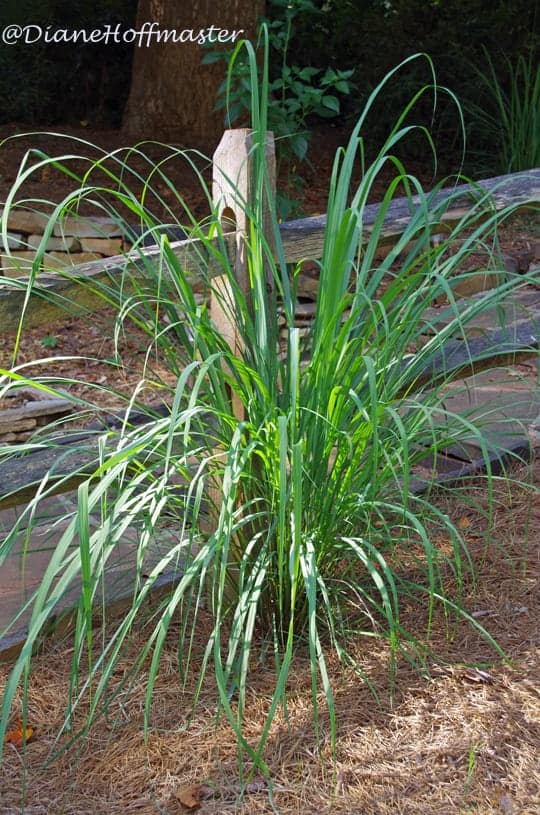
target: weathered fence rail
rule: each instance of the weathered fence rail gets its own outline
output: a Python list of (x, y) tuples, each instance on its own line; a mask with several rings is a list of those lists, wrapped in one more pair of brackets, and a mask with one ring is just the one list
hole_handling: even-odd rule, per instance
[[(461, 184), (439, 191), (430, 198), (430, 207), (439, 207), (446, 201), (449, 205), (441, 220), (433, 222), (434, 232), (439, 225), (442, 229), (458, 222), (469, 210), (472, 202), (488, 194), (491, 211), (499, 211), (510, 205), (517, 205), (540, 201), (540, 168), (534, 170), (487, 179), (473, 184)], [(305, 257), (320, 257), (323, 246), (324, 232), (326, 225), (326, 215), (314, 217), (284, 223), (279, 227), (287, 262), (296, 262)], [(412, 216), (411, 207), (421, 203), (417, 195), (412, 198), (397, 198), (390, 202), (384, 217), (381, 242), (393, 243), (402, 235)], [(364, 239), (367, 241), (372, 228), (379, 216), (381, 204), (372, 204), (365, 207), (363, 214)]]
[[(40, 276), (29, 294), (24, 280), (11, 281), (0, 289), (0, 330), (11, 331), (17, 329), (23, 308), (25, 324), (33, 326), (50, 322), (68, 309), (70, 313), (87, 311), (104, 304), (98, 290), (102, 284), (115, 285), (129, 272), (144, 276), (146, 265), (159, 256), (160, 249), (155, 247), (75, 267), (69, 274)], [(94, 468), (98, 459), (95, 429), (93, 435), (69, 443), (19, 458), (11, 458), (0, 467), (0, 509), (26, 502), (45, 475), (58, 491), (67, 491)], [(250, 201), (253, 193), (249, 176), (250, 131), (227, 131), (214, 157), (214, 199), (222, 217), (231, 217), (237, 229), (214, 240), (227, 255), (242, 289), (248, 290), (242, 252), (242, 237), (246, 228), (245, 216), (237, 200)], [(540, 168), (532, 171), (489, 179), (475, 184), (463, 184), (439, 191), (430, 198), (431, 206), (444, 209), (431, 224), (433, 232), (459, 221), (478, 198), (485, 198), (487, 213), (513, 205), (529, 204), (540, 201)], [(323, 215), (281, 224), (280, 231), (286, 261), (291, 264), (303, 259), (318, 259), (322, 253), (327, 217)], [(171, 249), (194, 284), (223, 274), (223, 267), (199, 239), (171, 243)], [(486, 349), (486, 358), (506, 360), (538, 344), (538, 326), (524, 326), (510, 343), (502, 333), (499, 341), (495, 335), (489, 339), (490, 350)], [(402, 235), (420, 203), (419, 199), (401, 198), (391, 202), (384, 214), (383, 240), (392, 243)], [(471, 348), (464, 348), (464, 343), (454, 342), (442, 353), (437, 365), (447, 378), (451, 370), (457, 379), (479, 369), (471, 366)], [(362, 220), (365, 240), (382, 213), (380, 203), (365, 206)], [(232, 346), (236, 348), (235, 327), (213, 303), (215, 319)], [(269, 138), (267, 152), (271, 180), (275, 183), (273, 169), (273, 141)], [(414, 371), (413, 380), (418, 385), (434, 373), (430, 371)], [(239, 190), (240, 196), (227, 186), (232, 183)], [(487, 342), (484, 337), (473, 342)]]
[[(72, 313), (87, 311), (104, 304), (98, 290), (100, 284), (112, 284), (126, 276), (126, 272), (144, 275), (146, 263), (159, 256), (159, 248), (145, 248), (127, 254), (82, 264), (70, 270), (69, 275), (56, 273), (40, 275), (28, 297), (25, 279), (12, 280), (0, 286), (0, 331), (14, 331), (18, 326), (23, 307), (25, 307), (25, 324), (29, 326), (44, 325), (64, 314), (67, 306)], [(448, 200), (449, 205), (438, 225), (442, 228), (460, 220), (471, 206), (471, 202), (489, 193), (489, 210), (501, 210), (507, 206), (540, 202), (540, 168), (526, 172), (492, 178), (473, 184), (463, 184), (440, 191), (431, 200), (432, 206), (439, 206)], [(295, 263), (305, 258), (318, 259), (322, 254), (327, 215), (322, 215), (281, 223), (280, 230), (286, 263)], [(221, 275), (224, 269), (198, 238), (171, 243), (171, 248), (188, 276), (196, 285), (204, 275), (208, 279)], [(391, 244), (402, 235), (412, 216), (411, 207), (419, 203), (419, 199), (400, 198), (391, 202), (385, 214), (382, 240)], [(214, 240), (226, 254), (234, 267), (240, 231), (228, 233)], [(381, 204), (370, 204), (365, 207), (363, 215), (364, 238), (367, 242), (370, 231), (380, 214)]]

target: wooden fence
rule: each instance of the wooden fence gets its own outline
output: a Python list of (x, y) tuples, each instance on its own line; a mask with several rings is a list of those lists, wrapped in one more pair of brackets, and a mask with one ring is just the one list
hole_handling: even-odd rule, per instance
[[(86, 310), (103, 305), (99, 295), (91, 290), (89, 283), (111, 283), (123, 277), (126, 272), (144, 274), (143, 253), (149, 260), (159, 256), (159, 248), (155, 247), (79, 265), (70, 270), (69, 277), (54, 273), (40, 275), (33, 288), (25, 310), (25, 324), (30, 327), (44, 325), (65, 314), (66, 308)], [(251, 146), (250, 130), (227, 130), (214, 155), (213, 190), (214, 199), (222, 216), (231, 213), (237, 229), (214, 241), (224, 247), (241, 283), (242, 264), (238, 262), (246, 219), (238, 201), (244, 199), (249, 205), (253, 195), (250, 182)], [(459, 221), (481, 195), (488, 193), (490, 210), (500, 210), (507, 206), (540, 202), (540, 168), (531, 171), (488, 179), (472, 185), (463, 184), (440, 191), (432, 200), (433, 206), (449, 203), (439, 224), (432, 224), (433, 233)], [(327, 216), (321, 215), (280, 224), (280, 231), (286, 263), (295, 263), (305, 258), (316, 259), (321, 257)], [(172, 248), (183, 268), (194, 283), (202, 278), (202, 269), (208, 280), (223, 273), (222, 267), (197, 238), (173, 243)], [(7, 281), (0, 289), (0, 331), (16, 331), (27, 295), (25, 279)], [(412, 216), (411, 207), (418, 199), (399, 198), (392, 201), (385, 215), (381, 242), (391, 245), (402, 235)], [(366, 205), (363, 215), (364, 238), (366, 242), (380, 212), (380, 204)], [(271, 179), (275, 185), (273, 140), (269, 136), (267, 152)], [(232, 191), (230, 181), (238, 187), (238, 195)]]
[[(66, 312), (87, 311), (104, 304), (97, 291), (101, 283), (112, 285), (123, 278), (127, 271), (145, 276), (142, 254), (147, 262), (159, 256), (160, 248), (154, 247), (107, 259), (84, 264), (71, 270), (69, 277), (54, 274), (39, 276), (28, 296), (24, 280), (14, 280), (0, 288), (0, 326), (2, 331), (14, 331), (19, 324), (23, 306), (25, 311), (24, 323), (28, 326), (46, 325)], [(213, 177), (213, 194), (219, 217), (233, 225), (233, 230), (217, 240), (226, 251), (241, 289), (249, 300), (249, 288), (243, 240), (247, 226), (244, 208), (239, 205), (240, 200), (252, 206), (254, 193), (251, 181), (252, 143), (251, 130), (227, 130), (214, 156)], [(75, 486), (73, 480), (65, 481), (65, 475), (76, 470), (82, 475), (92, 470), (96, 460), (96, 438), (57, 448), (10, 460), (8, 469), (0, 466), (0, 508), (25, 503), (45, 474), (53, 471), (60, 492)], [(532, 171), (489, 179), (472, 185), (465, 184), (442, 190), (432, 197), (434, 206), (448, 205), (438, 223), (432, 223), (432, 232), (440, 231), (459, 221), (479, 197), (489, 194), (489, 212), (510, 206), (540, 202), (540, 168)], [(286, 263), (295, 263), (305, 258), (316, 259), (322, 255), (326, 217), (322, 215), (280, 224), (280, 231)], [(204, 276), (208, 279), (223, 275), (223, 267), (209, 254), (201, 240), (192, 239), (172, 243), (171, 248), (189, 277), (196, 283)], [(401, 198), (392, 201), (384, 216), (382, 242), (391, 245), (403, 234), (414, 212), (415, 199)], [(503, 332), (490, 338), (490, 360), (498, 356), (505, 359), (538, 343), (537, 332), (524, 325), (510, 343)], [(449, 344), (438, 364), (442, 370), (455, 372), (456, 377), (471, 374), (470, 363), (471, 352), (461, 343)], [(230, 317), (221, 310), (217, 297), (211, 302), (212, 316), (234, 349), (239, 351), (239, 339)], [(365, 206), (363, 222), (365, 240), (380, 214), (380, 204)], [(269, 133), (267, 140), (267, 160), (270, 182), (275, 185), (274, 141)], [(227, 285), (223, 278), (216, 286)], [(93, 292), (91, 282), (97, 284)]]

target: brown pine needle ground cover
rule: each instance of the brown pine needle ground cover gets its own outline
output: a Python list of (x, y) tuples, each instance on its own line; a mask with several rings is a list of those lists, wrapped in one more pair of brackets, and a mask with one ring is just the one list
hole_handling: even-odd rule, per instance
[[(485, 482), (477, 478), (458, 501), (449, 491), (438, 503), (464, 530), (479, 572), (477, 589), (466, 592), (465, 608), (494, 635), (509, 657), (508, 665), (496, 660), (486, 642), (465, 623), (460, 623), (448, 639), (442, 614), (437, 617), (431, 644), (439, 659), (430, 662), (431, 676), (422, 677), (404, 662), (399, 665), (392, 702), (389, 698), (388, 648), (373, 637), (357, 643), (357, 654), (379, 697), (378, 705), (365, 683), (351, 673), (333, 669), (339, 727), (336, 761), (334, 765), (323, 716), (320, 754), (311, 729), (311, 692), (309, 666), (299, 654), (289, 689), (288, 723), (281, 712), (276, 716), (265, 756), (273, 775), (273, 800), (280, 813), (335, 813), (339, 815), (396, 815), (476, 813), (483, 815), (533, 815), (540, 807), (540, 692), (538, 674), (540, 600), (537, 587), (540, 568), (540, 462), (512, 473), (526, 484), (497, 482), (492, 533), (487, 530)], [(28, 722), (35, 730), (26, 750), (9, 743), (0, 777), (0, 814), (143, 815), (186, 812), (185, 804), (197, 807), (200, 813), (272, 813), (265, 781), (256, 776), (241, 801), (234, 736), (225, 722), (215, 720), (215, 691), (208, 680), (188, 728), (190, 691), (194, 689), (195, 675), (189, 675), (183, 692), (177, 670), (172, 629), (156, 686), (150, 731), (146, 743), (142, 731), (145, 679), (143, 670), (129, 698), (119, 695), (111, 701), (106, 715), (92, 727), (86, 738), (47, 765), (54, 751), (67, 742), (60, 735), (69, 684), (69, 663), (72, 653), (70, 642), (48, 642), (36, 660), (30, 679)], [(258, 741), (273, 682), (271, 671), (255, 665), (245, 718), (246, 732)], [(406, 610), (402, 622), (420, 634), (424, 620)], [(134, 633), (131, 646), (136, 653), (146, 634), (143, 627)], [(127, 653), (114, 678), (119, 681), (131, 662)], [(0, 688), (7, 677), (9, 666), (0, 666)], [(203, 624), (200, 631), (201, 652), (207, 636)], [(23, 788), (27, 807), (20, 807)]]

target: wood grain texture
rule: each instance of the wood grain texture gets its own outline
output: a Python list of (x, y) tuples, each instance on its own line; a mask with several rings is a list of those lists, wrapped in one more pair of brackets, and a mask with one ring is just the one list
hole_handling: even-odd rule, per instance
[[(474, 184), (463, 184), (444, 189), (429, 197), (430, 208), (441, 207), (446, 201), (448, 206), (442, 218), (433, 222), (434, 227), (439, 226), (448, 228), (451, 224), (456, 223), (468, 212), (472, 204), (487, 193), (491, 197), (485, 203), (487, 211), (498, 211), (510, 205), (540, 202), (540, 168), (530, 171), (491, 178)], [(280, 230), (287, 262), (296, 262), (304, 258), (319, 258), (322, 254), (327, 215), (320, 216), (287, 222), (281, 225)], [(384, 219), (381, 242), (392, 243), (402, 235), (420, 201), (418, 195), (411, 198), (395, 198), (389, 205)], [(380, 204), (372, 204), (365, 207), (363, 214), (364, 239), (367, 240), (380, 212)]]
[[(28, 296), (25, 280), (11, 281), (0, 287), (0, 326), (3, 331), (16, 331), (24, 308), (25, 326), (30, 327), (45, 325), (68, 314), (73, 315), (88, 313), (104, 306), (102, 294), (104, 286), (119, 288), (121, 283), (124, 290), (130, 291), (129, 278), (134, 276), (143, 280), (146, 275), (145, 265), (159, 259), (160, 249), (156, 247), (128, 253), (124, 256), (116, 256), (75, 266), (68, 274), (56, 274), (41, 275)], [(199, 238), (171, 243), (171, 249), (194, 286), (206, 279), (211, 279), (222, 272), (222, 265), (219, 260), (219, 254), (225, 254), (230, 263), (234, 263), (236, 248), (236, 233), (231, 233), (213, 241), (217, 253), (211, 255)]]
[(67, 492), (75, 488), (83, 480), (96, 469), (99, 463), (97, 438), (87, 439), (70, 446), (63, 445), (33, 452), (26, 455), (17, 456), (15, 448), (13, 457), (5, 458), (0, 465), (0, 510), (26, 503), (33, 497), (45, 477), (48, 487), (55, 486), (51, 494)]
[[(24, 306), (26, 326), (44, 325), (66, 313), (85, 313), (98, 307), (102, 302), (98, 292), (100, 285), (118, 285), (132, 274), (145, 277), (145, 263), (150, 263), (159, 257), (160, 249), (153, 248), (84, 264), (74, 268), (69, 277), (57, 275), (41, 276), (27, 300), (24, 280), (11, 281), (0, 288), (0, 325), (4, 331), (16, 331)], [(507, 206), (540, 202), (540, 168), (531, 171), (488, 179), (473, 185), (460, 185), (440, 191), (432, 197), (432, 206), (439, 206), (447, 201), (449, 205), (442, 219), (442, 228), (458, 221), (468, 210), (472, 202), (488, 192), (490, 196), (488, 210), (499, 210)], [(287, 222), (279, 225), (286, 261), (291, 264), (305, 258), (317, 259), (322, 255), (326, 215)], [(223, 270), (219, 262), (197, 238), (171, 244), (175, 255), (194, 284), (219, 275)], [(391, 203), (385, 215), (382, 242), (392, 243), (402, 234), (411, 217), (411, 201), (400, 197)], [(214, 241), (234, 264), (239, 236), (234, 230)], [(379, 203), (365, 206), (363, 218), (364, 234), (366, 241), (380, 211)], [(418, 199), (412, 198), (412, 205), (419, 203)]]

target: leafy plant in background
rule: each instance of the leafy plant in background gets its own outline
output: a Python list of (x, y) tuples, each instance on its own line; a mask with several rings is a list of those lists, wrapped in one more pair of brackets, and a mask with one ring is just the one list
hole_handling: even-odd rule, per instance
[[(490, 5), (481, 0), (394, 0), (387, 2), (380, 0), (325, 0), (317, 17), (297, 17), (290, 48), (297, 63), (304, 65), (338, 65), (344, 69), (356, 67), (354, 95), (343, 100), (343, 107), (351, 122), (360, 114), (366, 98), (379, 81), (395, 64), (414, 52), (428, 53), (436, 64), (439, 82), (452, 88), (464, 107), (467, 102), (483, 105), (485, 101), (482, 85), (471, 66), (480, 64), (483, 46), (490, 52), (498, 77), (504, 76), (504, 66), (501, 54), (508, 54), (514, 63), (520, 53), (526, 55), (532, 50), (537, 64), (539, 49), (538, 4), (525, 0), (504, 0)], [(429, 103), (416, 111), (414, 120), (429, 127), (438, 145), (439, 157), (446, 173), (463, 167), (461, 126), (453, 105), (445, 105), (442, 99), (433, 123)], [(424, 64), (418, 63), (387, 93), (368, 124), (370, 144), (382, 144), (396, 112), (404, 107), (414, 90), (429, 81)], [(401, 146), (412, 160), (424, 161), (421, 141), (411, 140)], [(467, 171), (475, 177), (482, 161), (481, 149), (490, 154), (488, 144), (478, 145), (479, 151), (468, 160)], [(467, 26), (467, 37), (463, 36), (464, 19)]]
[[(309, 66), (289, 65), (289, 48), (296, 18), (301, 15), (304, 19), (320, 12), (311, 0), (271, 0), (272, 16), (282, 12), (284, 16), (273, 20), (267, 24), (272, 74), (268, 86), (268, 126), (276, 138), (278, 167), (285, 165), (290, 186), (300, 189), (302, 184), (296, 165), (307, 158), (311, 133), (308, 123), (309, 116), (332, 118), (340, 114), (340, 98), (335, 94), (346, 95), (351, 94), (353, 69), (344, 71), (330, 67), (325, 70)], [(251, 110), (251, 67), (247, 56), (241, 55), (235, 58), (219, 90), (215, 110), (226, 109), (226, 122), (229, 127), (249, 115)], [(294, 199), (284, 194), (278, 194), (278, 210), (281, 217), (286, 218), (294, 208)], [(203, 56), (203, 64), (224, 61), (229, 65), (232, 52), (212, 51)]]
[[(175, 648), (181, 677), (189, 670), (214, 674), (221, 713), (226, 716), (238, 742), (238, 760), (269, 775), (263, 753), (275, 712), (287, 706), (288, 682), (297, 650), (308, 656), (311, 670), (315, 735), (336, 740), (336, 715), (328, 659), (362, 672), (350, 646), (363, 637), (386, 641), (392, 681), (402, 658), (424, 670), (436, 607), (442, 606), (449, 632), (462, 619), (483, 633), (498, 654), (501, 650), (462, 605), (462, 591), (475, 575), (462, 533), (428, 496), (415, 493), (409, 475), (414, 464), (472, 433), (487, 455), (482, 435), (466, 418), (449, 415), (444, 406), (449, 370), (437, 373), (433, 364), (448, 338), (464, 333), (467, 322), (502, 299), (516, 283), (501, 276), (501, 286), (459, 312), (452, 291), (471, 252), (495, 240), (498, 218), (483, 193), (442, 241), (431, 243), (447, 204), (436, 201), (440, 186), (428, 193), (394, 156), (394, 150), (412, 131), (403, 121), (432, 86), (421, 87), (401, 113), (374, 161), (367, 165), (362, 132), (375, 99), (418, 57), (411, 57), (385, 77), (370, 97), (347, 146), (337, 152), (331, 179), (317, 309), (307, 337), (302, 339), (294, 319), (300, 264), (289, 274), (264, 159), (269, 110), (268, 45), (260, 84), (255, 51), (245, 42), (250, 65), (255, 205), (244, 204), (250, 223), (245, 243), (253, 303), (250, 308), (235, 283), (233, 265), (216, 212), (208, 225), (197, 225), (177, 190), (160, 203), (173, 218), (182, 208), (200, 244), (201, 274), (207, 294), (211, 289), (235, 319), (246, 350), (237, 357), (217, 331), (205, 302), (197, 301), (189, 278), (152, 215), (149, 200), (156, 177), (166, 182), (166, 160), (150, 165), (143, 193), (137, 197), (131, 187), (141, 179), (141, 149), (90, 159), (80, 187), (56, 207), (49, 223), (86, 203), (118, 220), (136, 215), (161, 246), (157, 262), (141, 252), (136, 263), (127, 261), (122, 281), (102, 286), (103, 303), (117, 305), (116, 336), (128, 331), (131, 323), (147, 333), (148, 345), (144, 377), (126, 400), (126, 417), (120, 427), (100, 436), (94, 472), (84, 477), (39, 588), (29, 601), (32, 611), (27, 638), (3, 692), (0, 745), (20, 683), (24, 699), (34, 649), (62, 599), (75, 589), (77, 598), (71, 689), (64, 730), (83, 734), (110, 701), (144, 676), (147, 683), (145, 729), (152, 728), (152, 698), (164, 649)], [(138, 534), (130, 604), (122, 619), (112, 619), (99, 643), (92, 619), (104, 578), (130, 528)], [(250, 681), (267, 654), (276, 673), (265, 725), (255, 738), (244, 730), (244, 716)], [(376, 261), (388, 208), (403, 189), (410, 202), (410, 219), (392, 251)], [(40, 503), (53, 492), (48, 477), (0, 544), (0, 565), (12, 553), (21, 530), (38, 522)], [(28, 176), (52, 162), (74, 178), (79, 164), (35, 153), (21, 170), (4, 208), (3, 225)], [(150, 624), (145, 645), (121, 680), (114, 671), (140, 618)], [(368, 198), (390, 164), (396, 177), (388, 183), (375, 224), (366, 235), (362, 214)], [(448, 325), (426, 340), (423, 321), (426, 308), (443, 295), (449, 298)], [(163, 574), (181, 567), (181, 578), (147, 619), (148, 598)], [(0, 394), (24, 382), (26, 364), (2, 373)], [(195, 647), (203, 597), (212, 624), (201, 652)], [(224, 300), (209, 271), (209, 263), (230, 282), (232, 301)], [(169, 407), (164, 415), (140, 398), (147, 386)], [(403, 605), (420, 609), (413, 629), (404, 626)], [(272, 236), (263, 235), (265, 201), (272, 206)], [(40, 379), (45, 388), (70, 385), (51, 376)], [(166, 159), (193, 161), (191, 154), (171, 150)], [(350, 186), (356, 161), (362, 169), (359, 187)], [(175, 534), (160, 548), (165, 523)], [(167, 635), (174, 620), (181, 622), (173, 641)], [(147, 424), (131, 418), (136, 410), (147, 414)], [(319, 710), (324, 703), (330, 723), (323, 726)], [(42, 435), (38, 444), (53, 448), (56, 442)], [(268, 272), (276, 283), (271, 296), (266, 286)], [(83, 404), (72, 396), (74, 407), (89, 408), (90, 397)], [(86, 393), (106, 387), (87, 382)], [(112, 365), (122, 365), (120, 349)], [(286, 337), (278, 343), (283, 320)], [(102, 185), (105, 167), (110, 186)]]
[[(505, 57), (506, 77), (497, 71), (488, 52), (483, 50), (489, 68), (485, 72), (472, 65), (474, 72), (484, 92), (480, 103), (468, 103), (467, 108), (470, 115), (470, 131), (474, 154), (491, 172), (508, 173), (540, 167), (540, 70), (535, 53), (531, 47), (528, 57), (522, 54), (513, 59)], [(473, 143), (480, 142), (478, 147)]]

